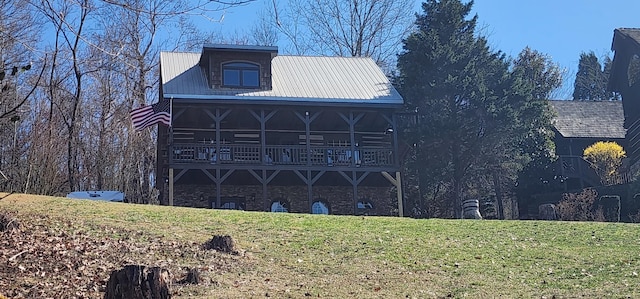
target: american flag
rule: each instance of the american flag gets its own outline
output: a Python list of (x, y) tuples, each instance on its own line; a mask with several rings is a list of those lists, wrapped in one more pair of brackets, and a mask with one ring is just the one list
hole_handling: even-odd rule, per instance
[(162, 123), (168, 126), (172, 125), (171, 124), (171, 120), (170, 101), (166, 99), (162, 99), (157, 103), (135, 109), (130, 112), (131, 117), (134, 128), (139, 131), (149, 126), (153, 125), (157, 123)]

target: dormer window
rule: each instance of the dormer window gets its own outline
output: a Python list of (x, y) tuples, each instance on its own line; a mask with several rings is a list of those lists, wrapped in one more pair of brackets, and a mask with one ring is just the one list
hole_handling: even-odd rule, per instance
[(259, 88), (260, 86), (259, 65), (251, 63), (243, 62), (232, 62), (230, 63), (226, 63), (222, 65), (223, 73), (222, 75), (223, 79), (223, 86), (236, 88), (240, 87), (247, 88)]

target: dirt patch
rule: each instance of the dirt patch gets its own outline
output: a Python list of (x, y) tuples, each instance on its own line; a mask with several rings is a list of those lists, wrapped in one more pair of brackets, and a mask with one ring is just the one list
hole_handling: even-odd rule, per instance
[[(176, 283), (187, 274), (185, 268), (199, 268), (197, 289), (191, 288), (186, 291), (184, 287), (171, 288), (171, 295), (176, 297), (208, 292), (215, 286), (216, 279), (225, 273), (238, 271), (249, 266), (250, 261), (237, 256), (204, 250), (200, 242), (179, 242), (140, 231), (103, 226), (85, 222), (37, 214), (20, 215), (20, 229), (9, 233), (0, 233), (0, 262), (0, 288), (3, 295), (11, 298), (104, 298), (108, 280), (113, 270), (132, 264), (162, 267), (177, 277), (171, 283)], [(5, 225), (13, 227), (9, 222), (5, 220)], [(8, 219), (17, 219), (11, 215)]]
[(240, 253), (236, 248), (235, 242), (230, 235), (216, 235), (202, 246), (206, 250), (215, 250), (219, 252), (227, 253), (236, 255)]

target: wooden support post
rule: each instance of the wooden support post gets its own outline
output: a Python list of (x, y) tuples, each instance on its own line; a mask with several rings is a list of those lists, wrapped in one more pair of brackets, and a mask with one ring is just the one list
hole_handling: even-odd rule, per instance
[(173, 206), (174, 204), (174, 170), (173, 168), (169, 168), (169, 177), (168, 181), (169, 185), (169, 189), (168, 194), (169, 192), (169, 203), (168, 201), (169, 206)]
[(391, 176), (388, 172), (384, 171), (383, 170), (382, 174), (385, 178), (395, 186), (397, 190), (398, 210), (399, 217), (403, 217), (403, 207), (402, 190), (401, 179), (401, 175), (399, 171), (396, 172), (395, 178)]
[(221, 205), (221, 186), (222, 182), (221, 177), (221, 172), (219, 167), (217, 167), (216, 170), (216, 198), (215, 205), (211, 208), (219, 208)]
[(398, 209), (399, 213), (399, 217), (403, 217), (404, 216), (403, 211), (403, 200), (402, 191), (401, 174), (398, 170), (396, 173), (397, 191)]
[(351, 179), (352, 186), (354, 210), (354, 214), (356, 214), (358, 210), (358, 204), (357, 206), (358, 200), (358, 185), (357, 174), (355, 170), (353, 170), (352, 173), (352, 181)]

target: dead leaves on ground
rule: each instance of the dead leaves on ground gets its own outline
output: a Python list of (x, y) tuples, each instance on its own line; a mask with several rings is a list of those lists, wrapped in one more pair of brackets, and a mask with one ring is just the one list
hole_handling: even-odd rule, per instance
[(161, 237), (148, 235), (141, 230), (130, 230), (105, 227), (96, 227), (91, 224), (64, 219), (53, 219), (49, 216), (32, 215), (18, 219), (11, 213), (0, 211), (0, 221), (6, 228), (0, 231), (0, 289), (8, 298), (97, 298), (103, 296), (107, 281), (111, 272), (128, 264), (141, 264), (166, 268), (173, 275), (172, 280), (176, 283), (184, 281), (186, 274), (185, 269), (199, 269), (201, 284), (215, 284), (215, 275), (240, 269), (246, 261), (240, 257), (204, 250), (201, 243), (183, 243), (167, 240)]

